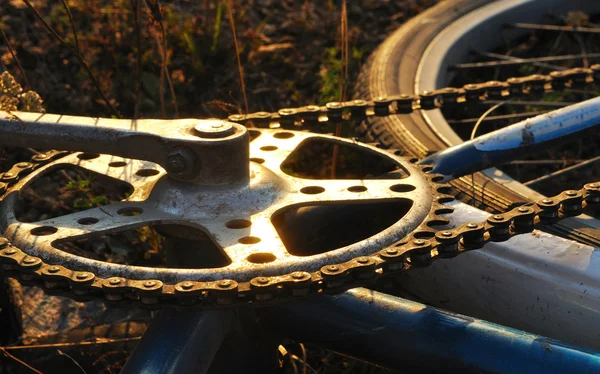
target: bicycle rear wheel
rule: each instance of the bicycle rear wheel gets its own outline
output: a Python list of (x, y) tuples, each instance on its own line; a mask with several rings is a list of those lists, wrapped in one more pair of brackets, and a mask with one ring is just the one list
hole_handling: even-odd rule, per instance
[[(389, 96), (399, 94), (413, 94), (450, 85), (455, 74), (448, 69), (455, 64), (466, 61), (474, 50), (489, 52), (505, 43), (506, 38), (515, 40), (526, 34), (528, 30), (512, 29), (506, 32), (504, 25), (512, 23), (540, 23), (548, 13), (562, 15), (570, 11), (579, 10), (592, 14), (600, 12), (600, 3), (581, 0), (572, 1), (556, 0), (506, 0), (502, 1), (482, 0), (459, 0), (450, 2), (442, 2), (411, 20), (388, 37), (369, 58), (360, 75), (355, 94), (360, 97)], [(376, 141), (389, 148), (399, 148), (411, 156), (422, 158), (432, 152), (460, 144), (463, 140), (450, 125), (440, 110), (412, 112), (413, 114), (371, 118), (360, 126), (366, 141)], [(540, 193), (524, 185), (499, 169), (493, 168), (472, 175), (460, 178), (452, 182), (459, 192), (459, 198), (482, 208), (494, 211), (503, 211), (517, 204), (542, 197)], [(598, 246), (600, 239), (593, 231), (600, 226), (597, 221), (587, 220), (585, 226), (579, 221), (566, 222), (553, 226), (552, 231), (571, 238)]]

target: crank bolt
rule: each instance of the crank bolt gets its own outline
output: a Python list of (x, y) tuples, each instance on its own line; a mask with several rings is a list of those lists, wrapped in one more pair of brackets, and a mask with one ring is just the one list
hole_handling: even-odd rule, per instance
[(178, 173), (184, 171), (186, 167), (185, 161), (186, 160), (181, 157), (177, 157), (176, 155), (171, 155), (173, 156), (169, 156), (169, 158), (168, 162), (170, 171)]
[(167, 171), (171, 173), (178, 174), (186, 174), (190, 173), (194, 170), (195, 166), (195, 158), (193, 153), (191, 150), (181, 147), (174, 149), (169, 153), (167, 163)]
[(206, 138), (221, 138), (226, 137), (234, 133), (234, 129), (233, 124), (229, 122), (221, 120), (204, 120), (197, 124), (194, 128), (196, 135)]

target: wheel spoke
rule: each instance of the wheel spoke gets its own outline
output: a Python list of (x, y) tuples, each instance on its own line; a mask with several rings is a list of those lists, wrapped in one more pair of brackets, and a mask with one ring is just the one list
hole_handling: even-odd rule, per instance
[(537, 62), (551, 62), (569, 60), (573, 60), (591, 58), (596, 58), (600, 57), (600, 53), (592, 53), (588, 54), (578, 54), (558, 56), (551, 56), (531, 58), (519, 58), (510, 60), (492, 61), (485, 62), (465, 63), (457, 64), (451, 67), (455, 69), (488, 68), (502, 66), (519, 65)]

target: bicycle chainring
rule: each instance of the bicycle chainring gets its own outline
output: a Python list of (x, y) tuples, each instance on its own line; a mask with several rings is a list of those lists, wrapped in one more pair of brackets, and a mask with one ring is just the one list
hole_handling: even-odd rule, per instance
[[(436, 232), (431, 226), (448, 223), (440, 215), (452, 211), (442, 203), (453, 200), (447, 185), (439, 184), (440, 177), (424, 173), (428, 169), (377, 147), (349, 140), (313, 133), (262, 129), (257, 131), (250, 147), (251, 179), (249, 185), (199, 186), (179, 183), (168, 177), (160, 166), (148, 162), (95, 154), (54, 152), (35, 156), (32, 162), (20, 163), (4, 174), (0, 207), (4, 240), (0, 246), (0, 258), (4, 271), (26, 284), (37, 285), (52, 294), (64, 295), (80, 300), (100, 298), (117, 305), (141, 305), (155, 308), (167, 306), (187, 306), (199, 308), (230, 306), (242, 303), (266, 303), (321, 292), (337, 293), (354, 286), (371, 282), (381, 276), (388, 261), (380, 252), (408, 238), (433, 238)], [(216, 267), (195, 266), (154, 268), (112, 263), (92, 259), (60, 250), (61, 243), (147, 226), (161, 224), (168, 237), (186, 238), (187, 231), (201, 229), (219, 247), (229, 260), (227, 265)], [(405, 206), (402, 217), (380, 231), (354, 243), (316, 253), (309, 248), (303, 248), (310, 255), (288, 251), (274, 223), (274, 217), (290, 211), (354, 204), (380, 204)], [(133, 186), (133, 194), (120, 202), (35, 222), (20, 222), (14, 214), (20, 191), (51, 171), (73, 165), (120, 180)], [(311, 179), (292, 175), (285, 165), (298, 148), (326, 142), (376, 156), (393, 171), (377, 178), (344, 179)], [(387, 269), (388, 272), (408, 266), (404, 261)], [(409, 259), (410, 250), (402, 254), (402, 259)], [(295, 230), (302, 236), (302, 227)], [(372, 221), (378, 217), (364, 217)]]

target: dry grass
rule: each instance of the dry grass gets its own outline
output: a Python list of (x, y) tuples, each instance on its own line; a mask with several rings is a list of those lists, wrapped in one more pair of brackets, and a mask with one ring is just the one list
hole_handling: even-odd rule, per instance
[[(118, 112), (124, 117), (221, 116), (233, 112), (268, 110), (323, 102), (351, 96), (350, 88), (366, 56), (388, 33), (434, 0), (387, 2), (365, 0), (348, 3), (346, 16), (342, 17), (342, 1), (317, 2), (313, 0), (300, 2), (267, 0), (240, 1), (230, 0), (211, 1), (105, 0), (91, 2), (82, 0), (47, 1), (43, 0), (10, 0), (3, 8), (0, 24), (14, 49), (15, 59), (4, 41), (0, 46), (0, 70), (7, 69), (23, 83), (25, 73), (32, 88), (44, 98), (49, 112), (89, 115), (114, 116)], [(340, 34), (340, 21), (347, 19), (343, 39)], [(18, 61), (22, 64), (24, 74), (19, 72)], [(237, 29), (235, 39), (231, 24)]]
[[(0, 30), (4, 36), (0, 48), (0, 70), (7, 70), (43, 97), (47, 112), (95, 116), (122, 116), (127, 118), (223, 116), (233, 112), (268, 110), (348, 99), (352, 95), (351, 87), (365, 58), (392, 29), (436, 0), (386, 2), (363, 0), (355, 2), (338, 1), (218, 0), (195, 1), (187, 0), (162, 1), (154, 0), (101, 0), (92, 2), (81, 0), (9, 0), (0, 16)], [(307, 349), (303, 349), (294, 355), (286, 372), (349, 373), (380, 373), (381, 369), (313, 347)], [(97, 361), (112, 372), (103, 355)], [(344, 158), (342, 154), (339, 168), (343, 170)]]

